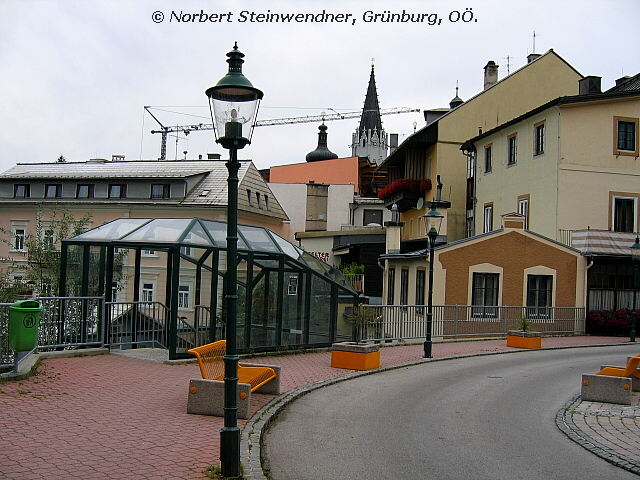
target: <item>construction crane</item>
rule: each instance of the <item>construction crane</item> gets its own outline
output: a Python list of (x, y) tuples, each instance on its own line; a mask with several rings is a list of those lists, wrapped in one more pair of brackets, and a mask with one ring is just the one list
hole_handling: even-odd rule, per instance
[[(323, 113), (319, 115), (314, 115), (298, 117), (289, 117), (277, 119), (262, 120), (258, 120), (255, 125), (256, 127), (303, 123), (310, 123), (358, 118), (362, 115), (363, 111), (358, 111), (339, 113), (334, 110), (334, 113)], [(159, 120), (149, 109), (153, 107), (145, 106), (143, 107), (160, 126), (159, 130), (151, 130), (152, 134), (161, 133), (161, 151), (160, 160), (166, 160), (166, 146), (168, 133), (182, 133), (188, 136), (192, 131), (213, 130), (213, 124), (209, 123), (202, 123), (186, 125), (166, 126), (162, 124)], [(380, 110), (380, 115), (399, 114), (415, 112), (419, 112), (422, 110), (415, 108), (400, 107)]]

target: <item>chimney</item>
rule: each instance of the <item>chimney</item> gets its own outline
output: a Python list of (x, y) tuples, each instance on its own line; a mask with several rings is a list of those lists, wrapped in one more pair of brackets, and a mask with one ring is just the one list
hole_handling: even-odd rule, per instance
[(391, 208), (392, 214), (392, 220), (384, 223), (385, 228), (386, 226), (385, 250), (387, 254), (400, 253), (401, 235), (401, 230), (404, 224), (405, 223), (399, 221), (399, 214), (397, 205), (394, 203)]
[(618, 86), (623, 83), (627, 81), (630, 77), (628, 76), (624, 76), (616, 80), (616, 86)]
[(579, 80), (579, 95), (597, 94), (601, 93), (601, 77), (595, 76), (587, 76)]
[(484, 68), (484, 90), (486, 90), (498, 82), (498, 70), (499, 66), (491, 59)]
[(390, 154), (397, 150), (398, 146), (398, 134), (396, 133), (391, 133), (389, 139)]
[(221, 156), (220, 154), (216, 153), (207, 153), (207, 159), (210, 160), (219, 160)]
[(538, 58), (541, 57), (541, 54), (532, 53), (527, 56), (527, 62), (528, 64), (532, 62)]

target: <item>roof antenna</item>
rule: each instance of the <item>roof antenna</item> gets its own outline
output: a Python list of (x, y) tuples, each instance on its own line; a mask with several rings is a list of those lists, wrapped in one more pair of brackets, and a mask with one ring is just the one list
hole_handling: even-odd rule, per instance
[(506, 59), (507, 63), (507, 75), (511, 74), (510, 73), (510, 62), (511, 56), (509, 55), (505, 56), (507, 57), (502, 57)]
[(534, 29), (533, 34), (533, 49), (532, 53), (535, 53), (536, 51), (536, 47), (535, 43), (536, 39), (536, 33)]

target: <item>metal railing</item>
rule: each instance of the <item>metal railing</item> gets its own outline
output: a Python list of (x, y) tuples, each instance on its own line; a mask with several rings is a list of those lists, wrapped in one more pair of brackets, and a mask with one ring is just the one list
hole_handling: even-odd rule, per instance
[[(545, 334), (582, 334), (585, 330), (585, 309), (580, 307), (536, 307), (514, 306), (433, 306), (432, 333), (433, 337), (451, 338), (505, 336), (509, 330), (517, 330), (521, 328), (522, 319), (527, 318), (530, 323), (530, 329)], [(401, 340), (424, 338), (426, 333), (426, 318), (427, 307), (423, 305), (363, 305), (359, 308), (372, 311), (372, 320), (362, 327), (362, 339), (370, 341)]]
[[(41, 351), (63, 349), (103, 345), (104, 329), (105, 324), (104, 297), (97, 296), (93, 297), (43, 297), (35, 298), (40, 304), (42, 308), (37, 349)], [(10, 348), (8, 342), (8, 316), (10, 303), (0, 304), (0, 369), (8, 369), (13, 367), (14, 352)]]
[(165, 305), (159, 302), (105, 302), (106, 315), (109, 323), (108, 335), (104, 340), (105, 344), (116, 347), (125, 348), (131, 346), (142, 346), (156, 348), (167, 348), (167, 329), (169, 317), (169, 311)]
[(344, 274), (345, 277), (350, 284), (354, 290), (360, 293), (364, 292), (364, 280), (365, 274)]

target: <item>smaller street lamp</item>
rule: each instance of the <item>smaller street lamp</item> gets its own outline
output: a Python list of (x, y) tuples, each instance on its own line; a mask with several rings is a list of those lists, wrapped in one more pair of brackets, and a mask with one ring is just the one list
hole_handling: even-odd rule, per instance
[(630, 342), (636, 342), (637, 312), (638, 308), (637, 301), (637, 293), (640, 288), (640, 236), (637, 235), (635, 241), (631, 247), (631, 254), (633, 266), (633, 287), (634, 291), (631, 321), (630, 336)]
[(229, 72), (205, 92), (209, 100), (216, 141), (230, 151), (230, 158), (226, 165), (228, 172), (227, 229), (227, 265), (225, 277), (225, 292), (224, 303), (227, 320), (226, 325), (226, 353), (224, 357), (225, 370), (224, 377), (224, 426), (220, 431), (221, 445), (220, 455), (222, 475), (226, 477), (240, 477), (240, 431), (237, 425), (237, 372), (238, 360), (236, 340), (237, 304), (237, 237), (238, 173), (240, 165), (236, 151), (250, 144), (259, 105), (264, 93), (252, 85), (250, 81), (242, 74), (243, 54), (238, 50), (237, 41), (228, 55)]
[(441, 200), (442, 189), (443, 185), (440, 180), (439, 174), (437, 177), (437, 188), (435, 201), (427, 202), (427, 206), (430, 207), (428, 211), (424, 216), (427, 222), (427, 231), (429, 254), (429, 281), (428, 300), (426, 318), (426, 331), (424, 346), (424, 358), (432, 358), (432, 341), (433, 319), (433, 283), (434, 261), (434, 249), (444, 215), (437, 210), (439, 208), (450, 208), (450, 202)]

